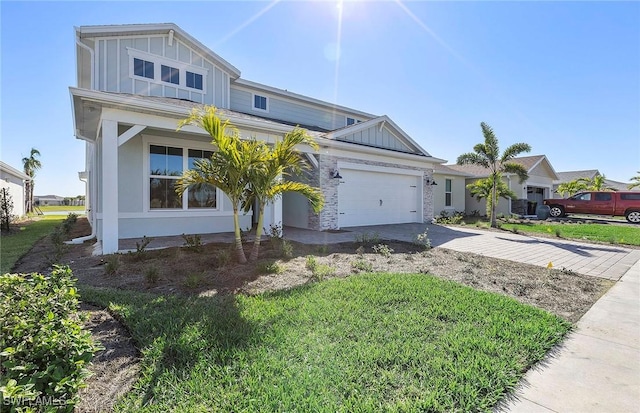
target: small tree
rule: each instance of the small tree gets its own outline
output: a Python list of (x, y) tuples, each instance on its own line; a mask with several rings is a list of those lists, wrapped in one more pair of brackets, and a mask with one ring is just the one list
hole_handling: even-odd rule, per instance
[(597, 175), (591, 179), (585, 178), (581, 178), (577, 179), (585, 185), (585, 190), (594, 191), (615, 191), (615, 188), (609, 186), (606, 182), (606, 175)]
[(31, 178), (26, 182), (25, 186), (26, 200), (26, 204), (25, 213), (32, 213), (33, 211), (34, 188), (35, 184), (35, 179), (36, 171), (42, 167), (41, 161), (37, 159), (40, 155), (40, 153), (36, 148), (32, 148), (29, 157), (22, 158), (24, 173)]
[[(470, 190), (470, 194), (479, 201), (486, 198), (487, 199), (486, 206), (486, 212), (487, 216), (490, 216), (493, 209), (492, 198), (493, 180), (490, 176), (489, 178), (480, 179), (466, 186)], [(497, 180), (496, 193), (497, 194), (496, 201), (496, 206), (497, 208), (498, 199), (501, 198), (507, 199), (512, 198), (517, 198), (517, 196), (502, 179)]]
[(564, 197), (566, 195), (571, 196), (579, 192), (583, 191), (587, 189), (587, 185), (582, 178), (560, 184), (556, 190), (557, 193)]
[(2, 188), (0, 191), (0, 210), (1, 214), (0, 219), (0, 227), (2, 231), (10, 231), (10, 224), (13, 218), (13, 210), (14, 206), (12, 198), (8, 188)]
[(501, 156), (498, 144), (498, 140), (490, 126), (482, 121), (481, 126), (485, 141), (474, 146), (474, 152), (460, 155), (457, 160), (457, 164), (475, 164), (489, 169), (489, 178), (492, 182), (491, 205), (491, 213), (490, 215), (491, 227), (497, 227), (495, 210), (497, 202), (497, 190), (499, 183), (502, 179), (504, 173), (516, 173), (520, 179), (520, 183), (524, 182), (528, 177), (527, 170), (521, 165), (511, 161), (522, 152), (529, 152), (531, 149), (530, 145), (523, 143), (517, 143), (507, 147)]
[(633, 177), (629, 180), (633, 181), (628, 185), (628, 189), (631, 190), (636, 188), (640, 188), (640, 171), (637, 171), (637, 175)]

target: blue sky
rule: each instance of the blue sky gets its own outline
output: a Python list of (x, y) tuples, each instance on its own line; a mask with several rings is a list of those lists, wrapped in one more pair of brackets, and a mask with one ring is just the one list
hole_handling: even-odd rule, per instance
[(36, 177), (36, 194), (83, 195), (85, 186), (77, 179), (77, 172), (84, 170), (84, 144), (74, 138), (68, 88), (75, 85), (74, 25), (174, 22), (239, 69), (246, 79), (379, 115), (386, 114), (432, 155), (452, 162), (483, 140), (479, 124), (484, 121), (493, 127), (503, 149), (514, 142), (527, 142), (534, 148), (530, 154), (546, 154), (556, 171), (597, 169), (611, 179), (627, 182), (640, 168), (640, 2), (511, 2), (345, 1), (340, 10), (337, 1), (157, 2), (14, 2), (0, 1), (1, 45), (1, 160), (21, 169), (21, 159), (34, 147), (40, 150), (43, 167)]

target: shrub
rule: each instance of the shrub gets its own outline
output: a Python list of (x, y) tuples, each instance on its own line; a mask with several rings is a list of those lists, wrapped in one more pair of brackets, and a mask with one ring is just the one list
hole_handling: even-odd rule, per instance
[(189, 250), (195, 252), (200, 252), (202, 251), (202, 247), (201, 236), (198, 234), (190, 235), (182, 234), (182, 236), (185, 241), (184, 247), (185, 247)]
[(335, 275), (336, 271), (336, 269), (335, 268), (328, 265), (322, 264), (318, 264), (312, 272), (312, 276), (314, 280), (319, 281), (321, 281), (326, 277)]
[(374, 251), (375, 252), (385, 257), (389, 258), (394, 251), (394, 250), (387, 245), (385, 244), (378, 244), (372, 247)]
[(219, 268), (223, 267), (229, 264), (232, 260), (233, 254), (231, 249), (220, 249), (222, 250), (218, 250), (215, 254), (215, 258), (218, 269)]
[(154, 239), (146, 236), (143, 236), (142, 240), (140, 242), (136, 242), (136, 250), (134, 254), (134, 257), (139, 260), (141, 260), (145, 257), (146, 253), (146, 249), (152, 240)]
[(292, 258), (293, 256), (293, 245), (288, 241), (284, 239), (282, 239), (281, 246), (281, 251), (282, 257), (287, 258)]
[(464, 216), (464, 212), (450, 211), (452, 212), (442, 211), (440, 215), (435, 218), (435, 221), (437, 224), (452, 225), (460, 224), (463, 220)]
[(150, 284), (156, 284), (159, 279), (159, 271), (157, 267), (153, 266), (148, 268), (146, 268), (144, 276), (145, 276), (145, 280)]
[(431, 247), (431, 242), (428, 236), (428, 228), (425, 228), (425, 230), (423, 233), (417, 234), (414, 240), (414, 244), (421, 246), (425, 249), (430, 249)]
[(111, 275), (115, 275), (117, 272), (119, 268), (120, 261), (119, 260), (119, 256), (116, 254), (112, 255), (110, 255), (107, 259), (104, 265), (104, 267), (106, 274)]
[(556, 228), (555, 231), (555, 233), (556, 237), (560, 238), (562, 237), (562, 233), (560, 228)]
[(306, 256), (306, 260), (305, 267), (313, 272), (316, 268), (318, 265), (316, 257), (311, 255)]
[(14, 219), (13, 210), (14, 206), (11, 194), (7, 188), (2, 188), (0, 191), (0, 227), (2, 231), (10, 231), (10, 222)]
[(258, 268), (258, 269), (260, 273), (273, 274), (280, 274), (284, 272), (284, 268), (277, 262), (266, 262), (261, 264)]
[(356, 272), (372, 272), (373, 270), (373, 265), (369, 262), (364, 259), (357, 259), (351, 263), (351, 266), (355, 273)]
[(369, 244), (375, 243), (379, 242), (379, 234), (374, 232), (374, 233), (369, 234), (368, 232), (365, 232), (361, 234), (356, 234), (354, 238), (356, 243)]
[(192, 273), (188, 275), (187, 276), (184, 281), (184, 286), (190, 289), (193, 289), (199, 287), (204, 277), (203, 274), (199, 273)]
[(30, 411), (42, 411), (72, 411), (78, 400), (77, 392), (84, 384), (84, 379), (88, 373), (85, 367), (99, 348), (93, 341), (90, 334), (82, 329), (78, 312), (79, 301), (74, 279), (70, 268), (57, 266), (50, 275), (32, 274), (6, 274), (0, 276), (0, 356), (2, 362), (0, 369), (0, 387), (3, 411)]

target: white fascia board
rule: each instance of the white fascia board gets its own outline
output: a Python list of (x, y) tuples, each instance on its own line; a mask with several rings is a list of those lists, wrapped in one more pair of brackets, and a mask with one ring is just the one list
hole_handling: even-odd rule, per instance
[(326, 109), (335, 110), (342, 112), (347, 115), (361, 116), (367, 118), (374, 118), (378, 116), (375, 115), (339, 105), (291, 92), (262, 84), (244, 79), (236, 79), (231, 85), (232, 89), (235, 85), (240, 89), (247, 89), (261, 91), (280, 97), (305, 103), (315, 106), (320, 106)]
[(160, 24), (145, 24), (111, 25), (81, 26), (76, 28), (76, 31), (80, 37), (88, 37), (130, 35), (140, 34), (140, 35), (163, 34), (168, 34), (170, 30), (174, 30), (174, 42), (177, 36), (194, 48), (200, 50), (212, 60), (219, 63), (232, 77), (239, 78), (241, 74), (238, 69), (178, 26), (173, 23), (162, 23)]
[(0, 170), (4, 171), (6, 173), (13, 175), (18, 178), (24, 180), (32, 180), (29, 176), (8, 164), (2, 161), (0, 161)]
[(436, 158), (400, 152), (391, 151), (384, 149), (330, 140), (323, 140), (318, 142), (321, 148), (319, 152), (322, 155), (327, 155), (348, 158), (356, 158), (366, 160), (377, 161), (391, 164), (400, 162), (404, 166), (410, 166), (428, 169), (433, 169), (434, 165), (444, 162), (444, 160)]

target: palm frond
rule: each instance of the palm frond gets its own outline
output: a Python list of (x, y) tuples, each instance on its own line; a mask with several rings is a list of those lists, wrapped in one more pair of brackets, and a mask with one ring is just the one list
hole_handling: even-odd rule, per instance
[(507, 148), (505, 150), (502, 155), (500, 159), (501, 163), (505, 163), (511, 160), (519, 155), (524, 152), (531, 152), (531, 146), (526, 143), (517, 143), (511, 145)]
[(501, 164), (501, 171), (507, 173), (512, 173), (518, 175), (520, 184), (528, 179), (528, 172), (526, 168), (520, 164), (515, 163), (511, 162), (508, 162)]

